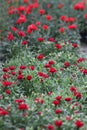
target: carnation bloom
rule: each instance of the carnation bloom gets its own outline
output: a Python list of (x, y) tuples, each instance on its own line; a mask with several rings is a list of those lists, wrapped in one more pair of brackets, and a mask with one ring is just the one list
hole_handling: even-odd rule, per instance
[(9, 68), (3, 68), (2, 71), (4, 72), (8, 72), (9, 70)]
[(26, 66), (25, 65), (21, 65), (20, 68), (21, 69), (26, 69)]
[(23, 45), (27, 45), (28, 43), (28, 41), (24, 40), (24, 42), (23, 40), (21, 44)]
[(75, 29), (77, 29), (77, 25), (75, 24), (71, 24), (73, 25), (68, 25), (68, 29), (70, 30)]
[(12, 84), (12, 82), (8, 81), (3, 81), (2, 83), (3, 87), (11, 86)]
[(65, 31), (65, 27), (64, 29), (63, 27), (59, 29), (60, 34), (61, 33), (64, 33)]
[(30, 70), (35, 70), (35, 67), (32, 65), (28, 67)]
[(78, 89), (74, 86), (71, 86), (70, 89), (71, 92), (76, 92), (77, 90)]
[(67, 97), (66, 96), (65, 101), (69, 102), (73, 100), (72, 99), (71, 97)]
[(73, 43), (72, 46), (74, 48), (78, 48), (78, 44), (77, 43)]
[(21, 110), (29, 110), (29, 109), (28, 105), (24, 103), (20, 103), (18, 106), (18, 109)]
[(14, 37), (12, 33), (10, 32), (9, 31), (7, 38), (9, 41), (15, 40), (14, 39)]
[(17, 76), (17, 79), (20, 80), (24, 78), (24, 76), (25, 75), (21, 74)]
[(6, 94), (10, 95), (11, 94), (11, 90), (7, 89), (5, 91)]
[(56, 73), (57, 71), (57, 69), (55, 68), (50, 67), (49, 72), (52, 73)]
[(56, 105), (54, 106), (60, 105), (60, 101), (59, 101), (55, 99), (52, 103), (52, 104)]
[(52, 20), (52, 16), (50, 15), (46, 15), (46, 19), (49, 21)]
[(18, 34), (19, 36), (24, 37), (27, 35), (22, 31), (19, 31)]
[(60, 109), (58, 109), (56, 110), (55, 111), (56, 114), (61, 114), (62, 112), (62, 110)]
[(74, 10), (82, 10), (82, 12), (85, 8), (85, 4), (83, 2), (79, 2), (77, 3), (73, 6)]
[(40, 9), (39, 12), (40, 15), (44, 15), (45, 14), (45, 10), (44, 9)]
[(57, 7), (60, 9), (63, 8), (64, 5), (61, 3), (59, 4), (58, 5)]
[(43, 42), (44, 40), (44, 38), (43, 37), (39, 37), (37, 40), (40, 42)]
[(75, 126), (78, 128), (80, 128), (84, 126), (84, 123), (82, 121), (78, 120), (75, 122)]
[(9, 115), (8, 111), (7, 111), (2, 108), (1, 110), (0, 108), (0, 116), (4, 116)]
[(29, 74), (26, 78), (27, 80), (31, 80), (32, 78), (31, 74), (30, 76)]
[(77, 62), (78, 63), (83, 62), (87, 59), (86, 58), (82, 58), (84, 57), (77, 59), (76, 63)]
[(60, 21), (61, 20), (65, 22), (67, 18), (67, 16), (63, 15), (60, 17)]
[(41, 27), (45, 30), (48, 30), (49, 27), (45, 24)]
[(10, 66), (9, 69), (11, 70), (15, 70), (16, 69), (15, 66)]
[(39, 54), (37, 57), (38, 60), (42, 60), (44, 57), (44, 55), (43, 54)]
[(23, 15), (20, 15), (20, 16), (16, 21), (17, 24), (21, 24), (26, 22), (27, 20), (25, 16), (26, 15), (21, 14)]
[(57, 120), (54, 122), (56, 127), (61, 127), (63, 123), (63, 121), (61, 120)]
[(15, 103), (22, 103), (26, 100), (22, 99), (17, 99), (16, 98)]
[(58, 44), (55, 44), (55, 47), (58, 49), (62, 49), (62, 45)]
[(48, 126), (47, 124), (47, 129), (50, 130), (54, 130), (54, 126), (50, 124)]
[(84, 18), (87, 19), (87, 14), (86, 15), (85, 13)]
[(49, 60), (48, 64), (52, 65), (56, 63), (52, 60)]
[(64, 66), (67, 67), (71, 66), (70, 65), (70, 63), (68, 62), (64, 62)]

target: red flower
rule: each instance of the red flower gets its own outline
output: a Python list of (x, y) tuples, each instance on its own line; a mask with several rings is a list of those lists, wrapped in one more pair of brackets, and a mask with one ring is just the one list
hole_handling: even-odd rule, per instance
[(84, 18), (87, 19), (87, 14), (86, 15), (85, 13)]
[(35, 67), (33, 66), (29, 66), (30, 71), (31, 70), (35, 70)]
[(22, 103), (18, 105), (18, 109), (21, 110), (29, 110), (29, 108), (27, 104), (23, 103)]
[(53, 37), (51, 37), (47, 39), (49, 40), (47, 41), (55, 42), (55, 39)]
[(39, 37), (37, 40), (40, 42), (43, 42), (44, 40), (44, 38), (43, 37)]
[(26, 78), (27, 80), (31, 80), (32, 78), (31, 74), (30, 76), (29, 74)]
[(4, 72), (8, 72), (9, 70), (9, 68), (3, 68), (2, 71)]
[(78, 44), (77, 43), (73, 43), (72, 46), (74, 48), (78, 48)]
[(13, 26), (11, 28), (12, 31), (16, 32), (17, 30), (17, 28)]
[(38, 60), (42, 60), (44, 57), (44, 55), (43, 54), (39, 54), (37, 57)]
[(75, 4), (73, 8), (75, 9), (73, 10), (82, 10), (82, 12), (85, 8), (85, 4), (83, 2), (79, 2)]
[(21, 74), (17, 76), (17, 79), (20, 80), (24, 78), (24, 75)]
[(65, 27), (64, 29), (63, 27), (59, 29), (60, 34), (61, 33), (64, 33), (65, 31)]
[(61, 127), (63, 123), (62, 120), (57, 120), (53, 123), (55, 123), (55, 126), (60, 127)]
[(63, 96), (56, 96), (56, 100), (61, 101), (62, 97)]
[(56, 68), (52, 68), (52, 66), (49, 70), (50, 73), (56, 73), (57, 72)]
[(78, 120), (75, 122), (76, 127), (79, 128), (83, 127), (84, 125), (84, 123), (82, 121)]
[(46, 68), (50, 68), (52, 66), (49, 64), (45, 64), (44, 67)]
[(50, 124), (48, 126), (47, 124), (47, 129), (50, 130), (54, 130), (54, 126)]
[(67, 16), (63, 15), (60, 17), (60, 21), (61, 20), (65, 22), (67, 18)]
[(82, 94), (79, 92), (74, 92), (74, 96), (79, 99), (83, 98), (82, 97)]
[(10, 41), (14, 40), (14, 37), (12, 33), (10, 32), (9, 32), (7, 37), (9, 41)]
[(44, 9), (40, 9), (39, 12), (40, 15), (44, 15), (45, 14), (45, 10)]
[(0, 110), (0, 116), (4, 116), (9, 115), (8, 111), (7, 111), (2, 108), (2, 110)]
[(62, 45), (58, 44), (55, 44), (55, 47), (58, 49), (62, 49)]
[(60, 101), (59, 101), (55, 99), (52, 103), (53, 104), (56, 106), (56, 105), (60, 105)]
[(22, 103), (26, 100), (22, 99), (17, 99), (16, 98), (15, 103)]
[(69, 121), (71, 120), (71, 117), (70, 116), (66, 116), (66, 120)]
[(62, 112), (62, 110), (60, 109), (58, 109), (56, 110), (55, 111), (56, 114), (61, 114)]
[(24, 3), (28, 3), (30, 1), (28, 0), (23, 0)]
[(65, 67), (69, 67), (70, 65), (70, 63), (69, 62), (65, 62), (64, 65)]
[(66, 20), (66, 22), (68, 22), (73, 23), (76, 19), (72, 17), (68, 17)]
[(9, 69), (11, 70), (15, 70), (16, 69), (15, 66), (10, 66)]
[(37, 26), (40, 26), (41, 24), (40, 20), (39, 22), (38, 20), (36, 23)]
[(21, 69), (26, 69), (26, 66), (25, 65), (21, 65), (20, 68)]
[(87, 69), (84, 69), (82, 70), (83, 74), (87, 75)]
[(57, 7), (60, 9), (63, 8), (64, 5), (61, 3), (59, 4), (58, 5)]
[(3, 74), (3, 79), (7, 79), (10, 78), (10, 75), (6, 74)]
[(74, 86), (71, 86), (70, 89), (71, 92), (76, 92), (77, 90), (78, 89)]
[(28, 26), (27, 31), (30, 35), (32, 32), (33, 31), (34, 31), (38, 30), (37, 26), (34, 24), (32, 24)]
[(19, 6), (18, 9), (17, 7), (18, 11), (24, 11), (25, 10), (25, 6), (21, 6), (23, 5)]
[(24, 37), (27, 35), (22, 31), (19, 31), (18, 34), (19, 36)]
[(77, 25), (75, 24), (71, 24), (73, 25), (69, 25), (68, 28), (70, 30), (78, 28), (77, 27)]
[(49, 27), (48, 26), (44, 24), (42, 27), (44, 30), (48, 30)]
[(52, 16), (50, 15), (46, 15), (46, 19), (49, 21), (52, 20)]
[(52, 60), (51, 60), (47, 63), (51, 65), (55, 64), (56, 63)]
[(66, 96), (65, 101), (69, 102), (73, 100), (72, 99), (71, 97), (67, 97)]
[(27, 45), (28, 43), (28, 41), (24, 40), (24, 42), (23, 40), (21, 44), (23, 45)]
[(16, 21), (17, 24), (25, 23), (27, 20), (25, 16), (26, 15), (21, 14), (23, 15), (20, 15), (20, 16)]
[(11, 94), (11, 92), (8, 88), (6, 91), (5, 89), (5, 93), (9, 95)]
[(83, 62), (87, 59), (85, 58), (79, 58), (77, 61), (78, 63)]
[(2, 84), (4, 87), (11, 86), (12, 84), (12, 82), (8, 81), (3, 81)]

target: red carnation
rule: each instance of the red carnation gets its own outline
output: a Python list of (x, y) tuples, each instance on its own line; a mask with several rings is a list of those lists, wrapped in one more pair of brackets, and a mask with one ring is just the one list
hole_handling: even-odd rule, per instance
[(62, 47), (63, 46), (59, 44), (55, 44), (55, 46), (57, 49), (61, 49)]
[(65, 67), (69, 67), (70, 65), (70, 63), (69, 62), (65, 62), (64, 65)]
[(26, 78), (27, 80), (31, 80), (32, 78), (31, 74), (30, 76), (29, 74)]
[(79, 128), (83, 127), (84, 125), (84, 123), (82, 121), (78, 120), (75, 122), (76, 127)]
[(60, 127), (62, 126), (63, 122), (62, 120), (57, 120), (53, 123), (55, 123), (55, 126)]
[(29, 110), (29, 108), (27, 104), (23, 103), (22, 103), (18, 105), (18, 109), (21, 110)]
[(44, 55), (43, 54), (39, 54), (37, 57), (38, 60), (42, 60), (44, 57)]
[(50, 124), (48, 126), (47, 124), (47, 129), (50, 130), (54, 130), (54, 126)]
[(56, 68), (52, 68), (52, 66), (49, 70), (50, 73), (56, 73), (57, 71), (57, 69)]

